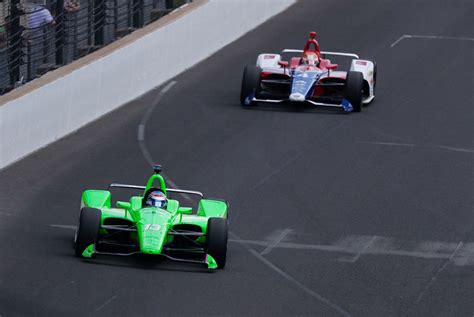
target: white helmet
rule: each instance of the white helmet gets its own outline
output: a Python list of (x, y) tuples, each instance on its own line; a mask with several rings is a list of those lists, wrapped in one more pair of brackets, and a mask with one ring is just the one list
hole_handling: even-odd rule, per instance
[(149, 195), (146, 201), (146, 205), (161, 208), (165, 208), (167, 205), (167, 199), (164, 193), (160, 191), (152, 191)]

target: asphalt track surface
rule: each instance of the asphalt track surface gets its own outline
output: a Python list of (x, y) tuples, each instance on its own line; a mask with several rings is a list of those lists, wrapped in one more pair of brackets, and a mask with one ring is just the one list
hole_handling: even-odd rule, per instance
[[(176, 78), (176, 84), (163, 94), (162, 87), (0, 172), (0, 316), (107, 315), (165, 316), (169, 315), (352, 316), (470, 316), (474, 315), (473, 108), (474, 2), (470, 0), (440, 1), (302, 1)], [(81, 191), (86, 188), (103, 188), (115, 181), (143, 184), (152, 170), (143, 154), (143, 147), (179, 187), (201, 190), (209, 196), (228, 199), (231, 203), (228, 260), (225, 270), (211, 273), (194, 266), (137, 258), (100, 258), (88, 262), (74, 257), (72, 246), (73, 228), (76, 224)], [(324, 50), (354, 52), (378, 62), (377, 100), (361, 113), (347, 115), (332, 111), (318, 111), (286, 105), (242, 109), (238, 102), (243, 65), (254, 63), (257, 53), (302, 47), (310, 30), (318, 31), (320, 44)], [(141, 149), (136, 131), (148, 112)], [(435, 38), (401, 37), (405, 35), (439, 36)]]

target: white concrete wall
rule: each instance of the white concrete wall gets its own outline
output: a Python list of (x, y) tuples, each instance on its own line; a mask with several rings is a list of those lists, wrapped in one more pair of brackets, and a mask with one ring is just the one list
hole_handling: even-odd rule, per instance
[[(296, 0), (210, 0), (210, 2), (200, 7), (174, 22), (146, 35), (133, 43), (87, 65), (51, 83), (0, 107), (0, 169), (44, 146), (72, 132), (112, 110), (138, 97), (197, 63), (291, 5)], [(186, 52), (183, 56), (176, 52)]]

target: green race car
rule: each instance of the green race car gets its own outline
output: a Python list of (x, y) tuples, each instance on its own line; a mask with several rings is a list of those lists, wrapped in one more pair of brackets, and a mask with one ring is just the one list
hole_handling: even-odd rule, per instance
[[(146, 186), (118, 184), (111, 184), (108, 188), (125, 188), (143, 191), (143, 195), (132, 196), (128, 202), (118, 200), (115, 208), (111, 206), (111, 192), (107, 190), (85, 190), (82, 195), (80, 217), (74, 240), (76, 256), (89, 258), (97, 254), (120, 255), (124, 256), (138, 254), (160, 255), (172, 260), (184, 262), (203, 264), (210, 269), (223, 268), (226, 262), (228, 227), (227, 217), (228, 213), (228, 205), (226, 201), (211, 199), (205, 199), (202, 193), (195, 191), (166, 188), (164, 177), (160, 176), (161, 166), (157, 165), (154, 168), (155, 173), (149, 178)], [(172, 193), (179, 193), (185, 195), (197, 195), (199, 199), (197, 211), (193, 213), (193, 208), (181, 206), (179, 201), (167, 197)]]

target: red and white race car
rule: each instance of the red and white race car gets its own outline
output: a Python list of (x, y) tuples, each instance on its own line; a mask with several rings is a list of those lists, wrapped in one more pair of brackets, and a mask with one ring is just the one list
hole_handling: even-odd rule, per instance
[[(305, 102), (318, 106), (340, 107), (347, 112), (353, 111), (360, 112), (363, 104), (369, 104), (375, 97), (376, 75), (376, 63), (372, 61), (359, 59), (358, 55), (350, 53), (330, 52), (320, 51), (319, 44), (316, 40), (316, 32), (310, 32), (310, 37), (303, 50), (291, 49), (285, 49), (279, 54), (273, 54), (265, 53), (258, 56), (256, 65), (249, 65), (245, 67), (242, 81), (240, 101), (242, 105), (247, 106), (254, 105), (259, 102), (266, 102), (277, 103), (286, 101), (295, 102)], [(352, 58), (349, 71), (338, 70), (338, 65), (331, 63), (327, 56), (347, 57)], [(295, 56), (286, 61), (281, 57), (289, 54)]]

